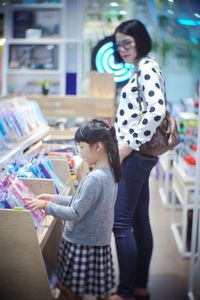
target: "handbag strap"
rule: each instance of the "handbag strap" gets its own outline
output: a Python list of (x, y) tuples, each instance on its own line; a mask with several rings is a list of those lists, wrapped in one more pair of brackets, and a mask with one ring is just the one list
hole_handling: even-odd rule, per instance
[[(145, 97), (144, 96), (144, 100), (141, 96), (141, 95), (139, 83), (138, 76), (139, 78), (138, 74), (139, 72), (138, 67), (136, 71), (137, 81), (138, 97), (139, 108), (143, 115), (144, 114), (147, 112), (147, 105)], [(143, 101), (144, 109), (142, 109), (142, 104), (141, 104)]]
[[(137, 80), (138, 96), (139, 108), (143, 115), (144, 114), (147, 112), (147, 103), (145, 97), (141, 97), (141, 91), (139, 83), (139, 82), (138, 76), (139, 70), (137, 66), (135, 73), (136, 71)], [(164, 99), (166, 107), (167, 107), (166, 93), (166, 89), (164, 95), (165, 101)], [(141, 103), (143, 102), (144, 109), (142, 109), (142, 105)]]

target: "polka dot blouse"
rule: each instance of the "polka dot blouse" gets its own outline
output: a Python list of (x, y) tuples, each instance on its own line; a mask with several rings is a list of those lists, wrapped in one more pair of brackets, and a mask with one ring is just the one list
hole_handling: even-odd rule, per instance
[[(122, 89), (115, 124), (117, 137), (119, 142), (126, 142), (134, 149), (139, 149), (140, 145), (150, 140), (152, 136), (164, 118), (166, 109), (165, 104), (165, 88), (163, 76), (161, 69), (157, 62), (152, 57), (146, 56), (139, 61), (138, 68), (138, 76), (135, 71), (128, 82)], [(144, 96), (146, 100), (146, 108), (142, 100), (141, 103), (142, 108), (141, 108), (138, 100), (138, 96), (137, 75), (140, 89), (140, 95), (143, 101)], [(143, 116), (142, 113), (143, 110), (147, 111)]]

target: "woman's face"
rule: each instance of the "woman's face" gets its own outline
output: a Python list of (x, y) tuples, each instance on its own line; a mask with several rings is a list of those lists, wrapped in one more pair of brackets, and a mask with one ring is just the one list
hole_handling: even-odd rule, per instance
[(117, 50), (121, 57), (124, 61), (126, 63), (130, 63), (132, 64), (136, 62), (137, 60), (137, 53), (135, 41), (133, 37), (129, 35), (123, 34), (119, 32), (117, 32), (115, 36), (115, 38)]

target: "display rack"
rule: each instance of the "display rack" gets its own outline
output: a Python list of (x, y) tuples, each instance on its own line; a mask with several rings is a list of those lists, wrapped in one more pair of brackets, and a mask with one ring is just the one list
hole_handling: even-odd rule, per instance
[[(200, 122), (198, 122), (198, 128), (197, 151), (196, 169), (195, 178), (195, 185), (194, 198), (193, 221), (192, 231), (191, 250), (191, 257), (190, 262), (189, 277), (188, 296), (190, 300), (196, 300), (200, 299), (200, 287), (199, 283), (200, 273), (200, 203), (199, 205), (200, 199)], [(200, 119), (200, 106), (199, 104), (198, 118), (199, 121)], [(200, 104), (200, 85), (199, 87), (198, 93), (199, 97), (199, 102)]]
[(48, 135), (49, 131), (49, 126), (43, 126), (38, 128), (29, 134), (29, 135), (22, 138), (18, 140), (17, 144), (13, 144), (11, 149), (5, 152), (6, 153), (0, 156), (0, 167), (2, 167), (8, 163), (10, 161), (16, 157), (17, 153), (23, 152), (24, 150), (28, 148), (35, 143), (40, 140), (44, 137)]
[[(2, 85), (2, 94), (4, 95), (13, 93), (20, 94), (42, 93), (41, 82), (45, 80), (50, 83), (49, 94), (66, 94), (70, 93), (67, 89), (68, 74), (74, 74), (76, 79), (70, 84), (74, 86), (75, 93), (80, 94), (82, 83), (82, 51), (83, 43), (82, 38), (77, 37), (71, 38), (68, 36), (66, 31), (68, 15), (69, 14), (68, 7), (71, 1), (67, 0), (61, 0), (57, 2), (46, 1), (43, 3), (34, 3), (28, 2), (24, 3), (7, 1), (4, 9), (5, 17), (5, 34), (6, 42), (3, 48), (3, 67), (4, 71)], [(74, 10), (74, 19), (77, 13), (75, 5)], [(81, 23), (80, 28), (84, 29)], [(73, 54), (73, 59), (69, 57)], [(75, 0), (74, 2), (79, 2), (79, 0)]]
[[(27, 299), (34, 300), (50, 300), (55, 298), (51, 290), (49, 282), (48, 275), (51, 271), (56, 269), (57, 251), (61, 235), (62, 226), (62, 222), (51, 216), (46, 216), (36, 232), (30, 210), (26, 210), (4, 209), (0, 209), (1, 226), (0, 231), (0, 263), (1, 267), (0, 278), (0, 289), (2, 299), (6, 299), (13, 300), (18, 299), (23, 300)], [(30, 155), (35, 145), (40, 143), (44, 137), (48, 138), (49, 130), (48, 126), (38, 128), (27, 136), (18, 140), (17, 147), (13, 150), (11, 150), (0, 158), (0, 167), (4, 168), (6, 164), (16, 158), (17, 154), (23, 152)], [(26, 178), (21, 178), (27, 187), (36, 195), (43, 193), (48, 193), (55, 194), (55, 187), (52, 179)], [(54, 167), (59, 173), (58, 175), (67, 188), (62, 192), (65, 194), (73, 193), (73, 188), (68, 164), (66, 159), (62, 161), (52, 160)]]
[[(62, 223), (51, 216), (46, 216), (37, 232), (36, 232), (33, 221), (31, 216), (31, 212), (27, 210), (17, 211), (13, 209), (0, 209), (0, 216), (2, 223), (1, 222), (0, 235), (1, 242), (0, 249), (0, 263), (1, 267), (0, 278), (0, 284), (1, 296), (5, 299), (13, 300), (18, 299), (22, 300), (29, 299), (33, 300), (40, 299), (53, 299), (50, 287), (47, 273), (46, 264), (52, 268), (56, 268), (56, 255), (61, 233)], [(52, 180), (28, 179), (22, 179), (26, 184), (36, 195), (41, 192), (55, 193), (54, 185)]]
[[(177, 246), (178, 250), (182, 257), (187, 258), (191, 256), (190, 242), (191, 230), (191, 224), (189, 224), (189, 214), (193, 212), (194, 206), (195, 205), (194, 200), (195, 178), (187, 175), (178, 163), (174, 163), (173, 168), (172, 191), (172, 222), (171, 227)], [(177, 211), (177, 200), (180, 205)], [(200, 208), (200, 203), (198, 205)]]
[(163, 205), (168, 208), (171, 208), (172, 204), (171, 195), (171, 186), (172, 182), (173, 166), (173, 161), (174, 155), (173, 151), (168, 151), (168, 152), (160, 156), (159, 161), (159, 172), (160, 172), (159, 176), (160, 180), (159, 185), (160, 183), (159, 192)]
[(0, 280), (1, 299), (8, 299), (12, 300), (19, 299), (23, 300), (28, 299), (36, 299), (47, 300), (53, 299), (48, 282), (48, 278), (37, 237), (31, 217), (31, 213), (27, 211), (22, 211), (20, 212), (12, 210), (0, 210), (1, 225), (0, 232), (1, 239), (0, 254), (1, 265)]

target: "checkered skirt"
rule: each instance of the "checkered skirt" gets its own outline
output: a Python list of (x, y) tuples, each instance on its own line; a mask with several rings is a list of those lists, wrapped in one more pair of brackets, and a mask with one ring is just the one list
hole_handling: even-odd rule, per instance
[(110, 294), (115, 285), (113, 264), (111, 250), (111, 246), (91, 246), (74, 244), (62, 239), (59, 249), (58, 254), (58, 271), (57, 273), (58, 279), (61, 285), (69, 289), (74, 293), (81, 296), (85, 295), (91, 295), (97, 297), (104, 297)]

